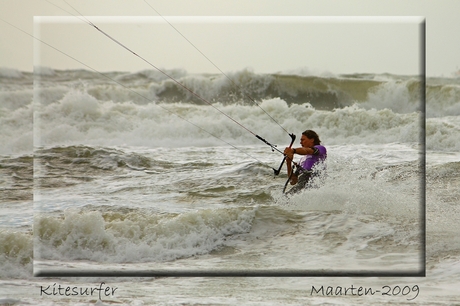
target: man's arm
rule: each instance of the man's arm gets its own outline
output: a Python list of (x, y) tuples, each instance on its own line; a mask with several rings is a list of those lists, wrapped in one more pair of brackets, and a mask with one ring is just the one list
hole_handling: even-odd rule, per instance
[(298, 179), (297, 175), (294, 173), (292, 173), (292, 165), (294, 153), (296, 151), (290, 148), (286, 148), (284, 152), (285, 156), (286, 154), (287, 173), (288, 177), (292, 178), (290, 180), (291, 185), (295, 185), (297, 183)]
[(311, 147), (300, 147), (298, 148), (286, 148), (284, 152), (287, 155), (294, 155), (294, 153), (300, 155), (315, 155), (319, 152), (317, 148), (315, 147), (309, 148)]

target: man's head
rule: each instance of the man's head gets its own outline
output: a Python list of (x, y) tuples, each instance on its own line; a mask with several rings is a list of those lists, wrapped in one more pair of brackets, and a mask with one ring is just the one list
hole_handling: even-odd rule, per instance
[(315, 145), (319, 145), (321, 142), (317, 133), (312, 130), (307, 130), (303, 132), (301, 138), (301, 142), (302, 146), (307, 147), (311, 147)]

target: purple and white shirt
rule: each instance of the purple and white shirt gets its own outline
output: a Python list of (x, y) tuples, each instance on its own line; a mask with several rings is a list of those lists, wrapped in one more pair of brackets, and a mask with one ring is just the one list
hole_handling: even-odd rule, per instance
[(326, 160), (327, 156), (327, 151), (325, 147), (321, 145), (315, 145), (313, 148), (315, 152), (312, 154), (305, 155), (300, 159), (299, 164), (304, 170), (308, 170), (308, 171), (312, 170), (312, 168), (319, 164), (320, 164)]

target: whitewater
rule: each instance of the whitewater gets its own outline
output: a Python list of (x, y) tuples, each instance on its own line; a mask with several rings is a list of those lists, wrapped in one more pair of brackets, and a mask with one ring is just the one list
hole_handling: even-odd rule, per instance
[[(38, 287), (54, 285), (88, 287), (104, 282), (120, 289), (104, 303), (127, 305), (176, 304), (264, 305), (369, 304), (426, 304), (451, 305), (457, 298), (460, 270), (459, 210), (460, 160), (460, 78), (427, 78), (386, 74), (360, 74), (320, 76), (298, 73), (258, 74), (248, 69), (227, 74), (232, 80), (217, 74), (191, 74), (179, 69), (166, 72), (211, 104), (204, 103), (156, 70), (98, 73), (86, 70), (58, 70), (37, 66), (33, 74), (6, 68), (0, 68), (0, 168), (2, 193), (0, 223), (0, 302), (21, 305), (26, 303), (40, 305), (94, 304), (96, 300), (83, 295), (43, 297)], [(294, 147), (299, 147), (300, 134), (307, 129), (315, 130), (328, 150), (328, 175), (323, 187), (287, 197), (282, 194), (287, 168), (277, 177), (272, 171), (280, 165), (283, 156), (249, 133), (253, 131), (282, 150), (291, 142), (286, 130), (297, 135)], [(310, 294), (313, 284), (316, 288), (362, 286), (382, 291), (389, 285), (393, 295), (341, 296)], [(192, 275), (196, 278), (166, 277), (162, 276)]]

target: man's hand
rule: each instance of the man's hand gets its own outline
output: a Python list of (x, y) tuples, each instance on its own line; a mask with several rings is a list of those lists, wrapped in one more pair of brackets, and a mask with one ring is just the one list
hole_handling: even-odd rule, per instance
[(287, 158), (286, 159), (287, 162), (291, 162), (293, 159), (294, 153), (294, 149), (287, 147), (286, 149), (285, 147), (284, 154), (285, 154)]

